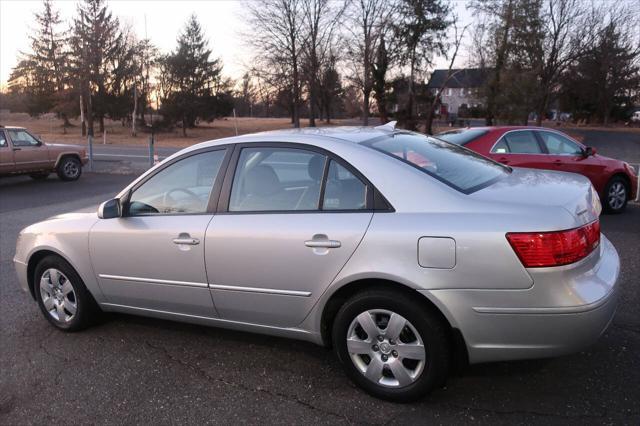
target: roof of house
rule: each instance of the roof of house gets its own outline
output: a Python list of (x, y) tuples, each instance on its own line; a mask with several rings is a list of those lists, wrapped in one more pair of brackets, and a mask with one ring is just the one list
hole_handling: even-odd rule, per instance
[[(485, 68), (471, 68), (467, 69), (451, 69), (451, 76), (445, 86), (447, 88), (473, 88), (482, 86), (486, 80), (489, 70)], [(447, 78), (449, 70), (447, 69), (437, 69), (432, 74), (427, 86), (429, 88), (440, 88)]]

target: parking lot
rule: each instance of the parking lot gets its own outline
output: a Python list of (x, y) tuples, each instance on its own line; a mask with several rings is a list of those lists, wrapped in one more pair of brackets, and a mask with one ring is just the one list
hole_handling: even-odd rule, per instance
[[(102, 324), (80, 333), (66, 334), (54, 330), (42, 316), (33, 300), (19, 289), (12, 263), (16, 237), (21, 228), (56, 214), (76, 210), (90, 210), (112, 196), (133, 179), (132, 175), (87, 173), (78, 182), (64, 183), (52, 177), (39, 183), (26, 177), (2, 178), (0, 186), (0, 424), (49, 423), (271, 423), (472, 423), (493, 424), (640, 423), (640, 257), (640, 204), (631, 203), (623, 215), (601, 217), (603, 231), (618, 249), (622, 261), (620, 306), (611, 326), (595, 346), (584, 352), (556, 359), (498, 363), (471, 366), (453, 374), (445, 386), (419, 403), (393, 404), (369, 397), (349, 382), (331, 351), (303, 342), (124, 315), (109, 315)], [(637, 135), (616, 147), (588, 134), (600, 153), (634, 161), (640, 153)], [(100, 170), (110, 169), (105, 161)]]

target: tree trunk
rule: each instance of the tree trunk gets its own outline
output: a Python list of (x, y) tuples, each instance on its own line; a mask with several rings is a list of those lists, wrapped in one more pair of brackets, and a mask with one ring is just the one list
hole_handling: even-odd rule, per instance
[(137, 98), (137, 89), (134, 85), (134, 105), (132, 115), (132, 136), (135, 137), (137, 136), (136, 127), (137, 103), (138, 105)]
[(102, 113), (99, 118), (99, 132), (102, 133), (104, 132), (104, 116)]
[(364, 91), (363, 92), (363, 124), (364, 126), (368, 126), (369, 122), (369, 114), (370, 96), (371, 90), (366, 90)]
[(79, 99), (80, 106), (80, 110), (81, 130), (81, 134), (83, 137), (86, 136), (86, 130), (87, 132), (85, 118), (83, 97), (81, 93), (80, 95), (80, 101)]
[(294, 128), (300, 128), (299, 103), (300, 98), (299, 75), (298, 64), (297, 59), (297, 55), (293, 55), (293, 117), (293, 124)]
[(310, 87), (309, 106), (309, 126), (312, 127), (316, 127), (316, 97), (315, 90), (312, 84), (312, 87)]
[(86, 113), (87, 119), (86, 117), (87, 123), (87, 135), (93, 137), (94, 135), (94, 121), (92, 103), (92, 97), (89, 93), (89, 96), (87, 96), (87, 109)]

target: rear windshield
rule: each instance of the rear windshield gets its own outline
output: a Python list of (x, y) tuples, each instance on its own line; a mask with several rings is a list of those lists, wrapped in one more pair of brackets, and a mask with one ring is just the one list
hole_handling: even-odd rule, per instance
[(510, 173), (510, 169), (492, 161), (474, 152), (451, 143), (446, 142), (414, 133), (398, 133), (382, 137), (363, 142), (363, 144), (400, 160), (428, 174), (459, 191), (468, 194), (487, 186)]
[(459, 145), (464, 145), (486, 134), (489, 131), (482, 129), (459, 129), (457, 130), (453, 130), (441, 133), (435, 136), (436, 138), (452, 143)]

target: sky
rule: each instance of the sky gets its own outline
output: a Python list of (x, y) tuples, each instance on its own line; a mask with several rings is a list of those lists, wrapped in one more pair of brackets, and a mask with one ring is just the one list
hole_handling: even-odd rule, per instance
[[(169, 52), (175, 47), (177, 35), (190, 15), (195, 12), (209, 40), (213, 55), (222, 59), (224, 67), (223, 73), (227, 76), (236, 79), (241, 77), (250, 62), (250, 51), (243, 41), (242, 33), (248, 29), (245, 24), (246, 8), (240, 0), (179, 1), (175, 0), (109, 0), (108, 5), (114, 16), (118, 17), (121, 22), (132, 26), (139, 38), (144, 38), (146, 32), (151, 41), (163, 52)], [(36, 26), (33, 18), (34, 14), (42, 9), (42, 2), (38, 0), (0, 0), (0, 87), (5, 85), (12, 68), (18, 63), (20, 51), (28, 52), (30, 47), (29, 35)], [(59, 10), (66, 27), (76, 12), (77, 0), (56, 0), (53, 7)], [(459, 16), (466, 20), (470, 18), (463, 1), (454, 1), (454, 6)], [(436, 61), (437, 66), (447, 66), (446, 60), (441, 58)]]

